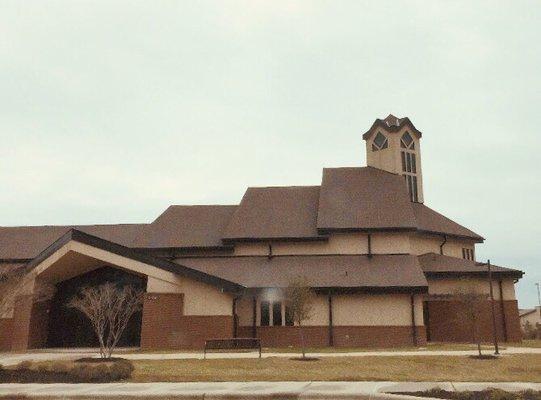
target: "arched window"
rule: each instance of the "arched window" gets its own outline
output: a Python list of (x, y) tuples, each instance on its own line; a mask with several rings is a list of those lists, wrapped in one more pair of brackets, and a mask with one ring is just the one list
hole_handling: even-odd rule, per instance
[(415, 141), (407, 130), (401, 137), (401, 149), (402, 147), (401, 155), (402, 169), (410, 198), (414, 202), (418, 202), (418, 194), (417, 171), (415, 148)]
[(376, 151), (384, 149), (388, 147), (388, 141), (387, 137), (380, 132), (378, 132), (375, 137), (373, 141), (372, 148), (373, 151)]

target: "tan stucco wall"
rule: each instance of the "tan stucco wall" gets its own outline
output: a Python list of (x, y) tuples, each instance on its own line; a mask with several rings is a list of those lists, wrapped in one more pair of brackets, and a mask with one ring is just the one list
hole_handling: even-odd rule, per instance
[[(361, 233), (340, 233), (330, 235), (328, 241), (306, 242), (287, 242), (271, 241), (273, 254), (276, 255), (289, 255), (330, 254), (368, 254), (368, 235)], [(373, 233), (371, 241), (373, 254), (387, 254), (410, 253), (410, 237), (405, 233)], [(268, 255), (268, 243), (236, 243), (234, 255)]]
[[(411, 309), (410, 296), (406, 294), (384, 294), (378, 295), (360, 294), (358, 295), (342, 295), (333, 297), (333, 324), (336, 326), (349, 326), (353, 325), (368, 326), (406, 326), (411, 325)], [(416, 325), (423, 325), (422, 297), (418, 294), (415, 299), (415, 315)]]
[(420, 141), (416, 134), (411, 131), (408, 127), (404, 127), (397, 132), (391, 133), (381, 128), (377, 129), (388, 138), (388, 148), (382, 150), (374, 151), (372, 149), (373, 140), (377, 133), (375, 133), (365, 142), (367, 165), (371, 167), (382, 169), (397, 174), (402, 175), (401, 151), (400, 140), (402, 135), (408, 130), (414, 141), (415, 145), (417, 177), (418, 181), (418, 196), (419, 202), (423, 202), (423, 190), (422, 167), (421, 156)]
[[(415, 233), (410, 236), (410, 248), (411, 254), (419, 255), (429, 253), (440, 254), (440, 246), (443, 242), (443, 237), (441, 236), (420, 234)], [(474, 250), (475, 242), (464, 239), (448, 238), (443, 248), (443, 254), (449, 256), (460, 258), (462, 258), (462, 249), (466, 248)]]
[(147, 284), (147, 292), (152, 293), (184, 293), (184, 315), (232, 315), (232, 303), (233, 299), (230, 294), (222, 292), (215, 287), (200, 282), (194, 281), (184, 278), (180, 278), (176, 284), (175, 284), (152, 277), (148, 277)]
[[(489, 294), (490, 290), (489, 282), (487, 280), (478, 278), (470, 278), (466, 281), (459, 279), (428, 279), (429, 289), (429, 294), (439, 295), (444, 294), (455, 294), (461, 291), (468, 291), (473, 290), (478, 293)], [(514, 284), (512, 279), (504, 279), (502, 282), (502, 288), (504, 300), (516, 300)], [(493, 288), (494, 298), (499, 300), (500, 298), (498, 280), (493, 280)]]
[[(411, 326), (411, 310), (410, 295), (394, 294), (371, 295), (367, 294), (357, 295), (333, 295), (333, 325), (338, 326)], [(305, 322), (305, 326), (328, 326), (329, 319), (328, 299), (326, 295), (314, 296), (313, 308), (311, 318)], [(244, 298), (237, 304), (237, 310), (240, 326), (252, 326), (252, 298)], [(422, 295), (416, 295), (415, 301), (416, 325), (423, 325)], [(257, 325), (260, 326), (260, 301), (266, 297), (262, 296), (257, 299)], [(270, 301), (278, 298), (271, 297)]]

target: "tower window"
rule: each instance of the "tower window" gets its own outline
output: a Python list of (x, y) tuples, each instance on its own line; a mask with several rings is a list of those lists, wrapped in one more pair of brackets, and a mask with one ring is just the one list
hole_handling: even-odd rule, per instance
[(415, 150), (415, 142), (409, 132), (405, 132), (401, 138), (401, 158), (402, 170), (410, 198), (411, 202), (418, 202), (419, 193), (418, 192), (417, 165)]
[(464, 259), (470, 260), (474, 260), (474, 253), (473, 249), (466, 248), (462, 248), (462, 254)]
[(375, 137), (372, 146), (372, 151), (376, 151), (384, 149), (388, 147), (388, 139), (380, 132), (378, 132)]
[(402, 136), (401, 141), (401, 146), (402, 148), (414, 150), (415, 148), (414, 140), (413, 139), (409, 133), (409, 132), (406, 131)]

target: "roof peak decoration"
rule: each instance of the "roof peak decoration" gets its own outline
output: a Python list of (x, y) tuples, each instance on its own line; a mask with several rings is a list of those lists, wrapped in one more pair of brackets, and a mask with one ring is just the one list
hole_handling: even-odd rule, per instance
[(366, 140), (375, 132), (376, 132), (378, 127), (389, 133), (393, 132), (397, 132), (405, 126), (408, 126), (412, 132), (421, 137), (422, 133), (416, 128), (408, 117), (404, 117), (400, 118), (390, 113), (386, 118), (382, 119), (376, 119), (368, 131), (363, 134), (363, 139)]

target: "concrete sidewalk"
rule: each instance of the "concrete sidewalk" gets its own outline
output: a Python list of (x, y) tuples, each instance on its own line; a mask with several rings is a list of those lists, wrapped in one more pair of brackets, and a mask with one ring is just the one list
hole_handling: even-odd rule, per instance
[[(327, 352), (310, 352), (309, 355), (320, 358), (327, 357), (368, 357), (375, 356), (382, 357), (405, 356), (464, 356), (477, 354), (477, 350), (473, 349), (471, 350), (460, 350), (438, 351), (426, 350), (404, 351), (373, 351), (351, 352), (337, 352), (333, 353)], [(80, 351), (74, 350), (61, 351), (55, 352), (53, 351), (16, 354), (8, 353), (0, 353), (0, 364), (5, 366), (14, 365), (27, 360), (35, 361), (58, 360), (67, 360), (85, 357), (97, 356), (97, 352), (93, 349), (85, 349)], [(127, 353), (119, 351), (116, 356), (132, 360), (159, 360), (192, 359), (203, 359), (203, 352), (153, 353)], [(207, 359), (252, 358), (257, 358), (259, 353), (253, 352), (248, 353), (211, 353), (207, 354)], [(541, 357), (541, 348), (515, 347), (510, 347), (501, 351), (501, 355), (516, 354), (539, 354)], [(270, 353), (262, 353), (262, 358), (277, 357), (284, 357), (289, 358), (298, 356), (302, 353)], [(491, 350), (482, 350), (486, 354), (492, 354)]]
[(438, 387), (449, 391), (480, 390), (488, 388), (498, 388), (508, 391), (517, 391), (530, 389), (541, 390), (541, 383), (508, 383), (486, 382), (473, 383), (441, 382), (200, 382), (198, 383), (121, 383), (99, 384), (0, 384), (0, 396), (12, 395), (25, 395), (38, 397), (53, 396), (65, 398), (88, 397), (108, 397), (125, 396), (142, 398), (147, 397), (172, 397), (196, 399), (226, 398), (231, 399), (241, 398), (292, 399), (358, 399), (383, 398), (393, 399), (408, 398), (408, 396), (393, 396), (386, 393), (422, 391)]

